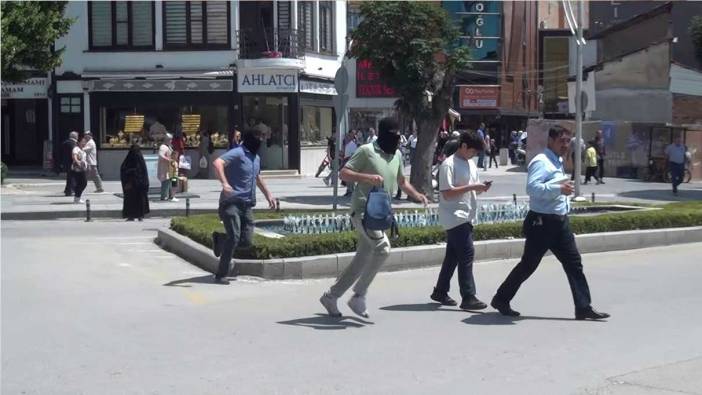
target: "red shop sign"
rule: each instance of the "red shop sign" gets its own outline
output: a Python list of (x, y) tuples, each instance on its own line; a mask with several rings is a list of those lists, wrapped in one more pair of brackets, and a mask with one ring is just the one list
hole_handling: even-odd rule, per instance
[(499, 107), (500, 85), (459, 85), (459, 108), (465, 109), (486, 108), (495, 108)]
[(371, 61), (365, 60), (358, 60), (356, 64), (356, 97), (396, 97), (397, 95), (393, 88), (386, 85), (378, 71), (373, 66)]

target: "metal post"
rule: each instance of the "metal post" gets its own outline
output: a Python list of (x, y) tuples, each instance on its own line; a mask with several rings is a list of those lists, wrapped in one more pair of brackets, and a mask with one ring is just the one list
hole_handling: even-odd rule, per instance
[(185, 216), (188, 217), (189, 217), (190, 213), (190, 198), (186, 198), (186, 207)]
[(279, 212), (280, 210), (280, 199), (277, 199), (276, 197), (276, 211)]
[(86, 222), (91, 222), (91, 204), (89, 199), (86, 199)]
[(581, 163), (582, 156), (581, 151), (583, 108), (582, 104), (583, 54), (583, 13), (583, 1), (578, 1), (577, 24), (576, 49), (576, 90), (575, 94), (576, 118), (576, 135), (574, 172), (575, 186), (574, 201), (580, 201), (585, 200), (581, 194), (581, 172), (582, 168)]
[(513, 202), (516, 206), (517, 202), (517, 195), (515, 194), (513, 194)]
[(593, 203), (595, 203), (595, 192), (592, 192), (591, 197), (592, 204)]

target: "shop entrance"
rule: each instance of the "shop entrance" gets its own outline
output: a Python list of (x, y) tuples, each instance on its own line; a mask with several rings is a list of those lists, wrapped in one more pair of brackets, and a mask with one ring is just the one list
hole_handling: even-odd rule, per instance
[(289, 131), (290, 109), (288, 96), (282, 95), (248, 95), (242, 95), (243, 107), (244, 129), (256, 129), (264, 132), (265, 140), (260, 149), (261, 164), (262, 170), (280, 170), (289, 168)]
[(2, 101), (2, 161), (9, 165), (41, 166), (44, 140), (48, 139), (48, 104), (46, 99), (11, 99)]

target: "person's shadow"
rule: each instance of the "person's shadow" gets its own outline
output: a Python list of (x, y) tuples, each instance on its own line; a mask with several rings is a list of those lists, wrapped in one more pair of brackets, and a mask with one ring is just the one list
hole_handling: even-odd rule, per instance
[(381, 307), (380, 310), (390, 311), (413, 312), (426, 312), (443, 311), (466, 312), (462, 310), (457, 308), (447, 308), (438, 303), (420, 303), (418, 304), (403, 304)]
[[(561, 321), (579, 321), (574, 318), (558, 317), (523, 316), (507, 316), (503, 315), (498, 312), (487, 312), (476, 313), (461, 321), (466, 324), (473, 325), (515, 325), (517, 321), (532, 320)], [(592, 322), (607, 322), (604, 320), (586, 320)]]
[(324, 314), (318, 313), (311, 317), (277, 322), (278, 324), (295, 326), (306, 327), (318, 330), (342, 330), (350, 328), (361, 328), (369, 325), (373, 325), (373, 322), (363, 320), (359, 318), (347, 316), (338, 317), (334, 317)]
[[(163, 286), (176, 287), (192, 287), (191, 283), (192, 284), (213, 284), (213, 274), (206, 274), (208, 275), (194, 277), (178, 280), (176, 280), (163, 284)], [(233, 281), (231, 278), (228, 280)]]

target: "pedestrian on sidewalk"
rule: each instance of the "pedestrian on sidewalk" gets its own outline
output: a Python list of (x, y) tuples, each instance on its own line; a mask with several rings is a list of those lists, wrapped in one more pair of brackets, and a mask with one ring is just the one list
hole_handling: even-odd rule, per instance
[(444, 305), (454, 306), (458, 303), (449, 296), (450, 283), (454, 272), (458, 267), (458, 280), (462, 301), (459, 307), (464, 310), (481, 310), (488, 306), (476, 297), (476, 289), (473, 274), (474, 249), (473, 242), (473, 222), (476, 216), (477, 200), (477, 194), (489, 190), (490, 184), (480, 182), (477, 167), (472, 159), (483, 147), (483, 142), (476, 132), (463, 132), (459, 139), (459, 148), (455, 153), (444, 160), (440, 167), (439, 186), (440, 190), (439, 199), (439, 222), (446, 232), (447, 245), (445, 255), (436, 285), (430, 298)]
[[(478, 165), (477, 163), (478, 168), (484, 168), (485, 166), (484, 159), (485, 161), (485, 150), (486, 146), (484, 146), (483, 150), (481, 150), (478, 156)], [(477, 132), (483, 142), (485, 141), (486, 127), (485, 123), (481, 122)]]
[(75, 187), (75, 181), (72, 177), (73, 149), (77, 146), (78, 142), (78, 133), (75, 131), (71, 131), (68, 138), (62, 143), (63, 150), (62, 155), (63, 167), (66, 173), (66, 183), (64, 191), (65, 196), (73, 196), (74, 191)]
[[(344, 147), (344, 153), (343, 164), (345, 165), (353, 156), (358, 149), (358, 145), (356, 141), (356, 130), (351, 130), (346, 137), (347, 141)], [(348, 197), (352, 195), (354, 190), (354, 183), (350, 181), (343, 180), (346, 184), (347, 189), (345, 195), (343, 196)]]
[(414, 161), (417, 143), (418, 141), (418, 135), (416, 130), (414, 130), (411, 135), (408, 143), (410, 147), (410, 166), (414, 165)]
[(212, 233), (214, 255), (220, 258), (218, 269), (214, 276), (214, 282), (220, 284), (229, 284), (227, 277), (231, 270), (232, 255), (237, 246), (250, 246), (253, 238), (254, 223), (253, 208), (256, 204), (256, 193), (254, 182), (264, 195), (271, 209), (276, 208), (276, 202), (260, 175), (261, 159), (257, 154), (264, 138), (264, 132), (254, 129), (250, 129), (243, 132), (243, 142), (241, 146), (229, 150), (214, 161), (213, 166), (218, 179), (222, 186), (218, 207), (219, 218), (223, 222), (226, 233), (216, 232)]
[(73, 149), (72, 153), (71, 176), (73, 183), (75, 195), (74, 196), (74, 204), (83, 203), (82, 194), (87, 185), (87, 178), (86, 174), (88, 169), (88, 165), (86, 159), (86, 154), (83, 149), (85, 145), (85, 140), (81, 140)]
[(531, 276), (538, 266), (545, 253), (550, 250), (561, 263), (568, 279), (575, 306), (575, 318), (579, 320), (588, 319), (608, 319), (609, 314), (597, 312), (591, 305), (590, 292), (573, 233), (570, 228), (568, 214), (570, 207), (568, 196), (574, 192), (574, 185), (565, 174), (562, 157), (568, 152), (568, 146), (572, 132), (559, 126), (554, 126), (550, 130), (546, 149), (528, 164), (527, 192), (530, 198), (530, 209), (523, 223), (523, 231), (526, 237), (524, 250), (521, 260), (500, 286), (490, 304), (502, 314), (508, 316), (519, 316), (519, 312), (512, 309), (510, 303), (523, 282)]
[(499, 150), (496, 144), (495, 139), (491, 138), (490, 140), (489, 149), (489, 167), (492, 168), (492, 163), (494, 162), (496, 170), (498, 167), (499, 169), (498, 163), (496, 158), (499, 153)]
[(145, 215), (150, 212), (148, 197), (149, 181), (145, 161), (141, 152), (140, 148), (137, 144), (133, 144), (128, 153), (120, 168), (120, 176), (123, 193), (123, 200), (122, 217), (127, 219), (127, 221), (133, 221), (135, 218), (142, 222)]
[(604, 136), (602, 130), (598, 130), (596, 133), (596, 137), (595, 139), (596, 143), (598, 166), (597, 164), (598, 170), (598, 179), (600, 184), (605, 184), (604, 179), (604, 163), (606, 156), (606, 148)]
[(84, 132), (84, 137), (85, 142), (84, 146), (84, 150), (86, 154), (86, 160), (88, 167), (87, 175), (93, 181), (96, 188), (95, 192), (100, 193), (104, 192), (102, 180), (99, 173), (97, 158), (97, 150), (96, 145), (90, 130)]
[(600, 181), (597, 175), (597, 163), (596, 142), (591, 140), (588, 144), (589, 146), (585, 153), (586, 174), (584, 184), (586, 184), (591, 181), (591, 177), (594, 177), (597, 183), (600, 184)]
[(175, 202), (179, 201), (174, 196), (172, 189), (170, 172), (174, 162), (177, 169), (177, 163), (174, 158), (174, 152), (171, 146), (173, 136), (169, 133), (166, 133), (164, 140), (159, 148), (159, 155), (157, 171), (157, 176), (161, 184), (160, 201), (167, 201)]
[(335, 185), (338, 174), (338, 172), (335, 160), (336, 152), (336, 141), (335, 136), (327, 137), (327, 144), (326, 161), (328, 161), (329, 172), (323, 179), (324, 184), (328, 187)]
[(678, 186), (682, 183), (684, 175), (685, 166), (687, 151), (687, 147), (682, 142), (682, 138), (679, 134), (675, 135), (673, 143), (669, 145), (664, 149), (671, 175), (672, 188), (673, 194), (677, 195), (678, 191)]
[(405, 178), (402, 171), (402, 156), (398, 148), (400, 137), (399, 123), (392, 118), (385, 118), (380, 121), (378, 128), (378, 138), (376, 142), (361, 146), (341, 171), (341, 178), (349, 182), (356, 182), (357, 186), (353, 194), (351, 210), (351, 219), (358, 235), (356, 255), (328, 291), (321, 296), (320, 301), (331, 316), (341, 316), (337, 306), (337, 300), (355, 283), (353, 296), (348, 300), (348, 305), (354, 313), (367, 318), (366, 295), (369, 286), (381, 266), (388, 257), (390, 250), (390, 242), (384, 231), (370, 230), (365, 229), (362, 219), (369, 193), (373, 186), (382, 187), (389, 194), (396, 190), (398, 183), (406, 194), (415, 200), (427, 204), (429, 199), (417, 192)]

